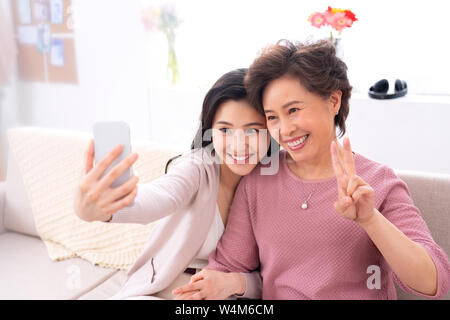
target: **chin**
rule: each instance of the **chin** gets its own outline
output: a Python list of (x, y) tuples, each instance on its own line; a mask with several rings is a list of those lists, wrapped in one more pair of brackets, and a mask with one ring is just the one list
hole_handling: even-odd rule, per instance
[(256, 166), (256, 164), (227, 164), (227, 165), (232, 172), (237, 175), (242, 176), (248, 175)]
[(286, 146), (287, 147), (283, 147), (292, 159), (296, 162), (300, 162), (311, 158), (309, 152), (301, 152), (291, 150)]

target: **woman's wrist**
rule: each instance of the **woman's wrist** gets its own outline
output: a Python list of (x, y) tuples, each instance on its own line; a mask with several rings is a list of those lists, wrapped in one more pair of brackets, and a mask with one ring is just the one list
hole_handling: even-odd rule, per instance
[(376, 224), (377, 220), (381, 217), (379, 216), (382, 215), (379, 211), (374, 208), (373, 211), (372, 216), (371, 214), (370, 218), (365, 221), (358, 222), (358, 223), (361, 227), (367, 231)]

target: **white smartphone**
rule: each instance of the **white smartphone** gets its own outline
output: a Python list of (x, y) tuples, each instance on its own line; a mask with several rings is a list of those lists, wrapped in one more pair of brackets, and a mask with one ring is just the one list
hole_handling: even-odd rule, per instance
[[(113, 161), (101, 176), (101, 178), (111, 171), (112, 168), (128, 156), (131, 152), (131, 148), (130, 127), (125, 121), (108, 121), (106, 122), (96, 122), (93, 127), (94, 141), (95, 162), (96, 164), (104, 157), (115, 147), (119, 144), (123, 144), (123, 149), (120, 155), (116, 158)], [(118, 187), (125, 183), (133, 174), (132, 167), (130, 167), (118, 178), (111, 184), (112, 188)]]

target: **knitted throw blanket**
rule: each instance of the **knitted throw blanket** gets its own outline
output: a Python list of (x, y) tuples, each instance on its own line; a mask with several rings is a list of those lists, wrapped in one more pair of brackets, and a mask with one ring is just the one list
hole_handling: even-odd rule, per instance
[[(87, 134), (50, 129), (27, 127), (9, 129), (8, 136), (10, 150), (16, 158), (27, 193), (38, 234), (45, 244), (51, 259), (55, 261), (76, 257), (83, 258), (98, 266), (126, 270), (132, 265), (143, 249), (156, 222), (147, 225), (133, 224), (120, 224), (96, 222), (86, 222), (78, 218), (73, 209), (73, 203), (75, 192), (84, 173), (84, 153), (92, 136)], [(173, 149), (163, 148), (147, 140), (132, 140), (132, 152), (139, 153), (139, 158), (133, 167), (140, 179), (139, 183), (148, 182), (164, 174), (165, 164), (169, 158), (179, 153)]]

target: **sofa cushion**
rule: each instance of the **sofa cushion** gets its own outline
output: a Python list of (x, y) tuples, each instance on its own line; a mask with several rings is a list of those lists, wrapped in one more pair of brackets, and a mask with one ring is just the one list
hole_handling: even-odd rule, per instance
[(8, 162), (6, 186), (6, 193), (4, 219), (4, 225), (6, 229), (37, 237), (38, 235), (35, 225), (27, 192), (16, 160), (13, 152), (8, 152)]
[[(125, 270), (131, 266), (137, 258), (146, 244), (149, 236), (156, 222), (145, 225), (129, 223), (125, 224), (108, 224), (100, 222), (90, 222), (83, 221), (75, 214), (73, 206), (75, 192), (84, 173), (84, 153), (87, 148), (91, 134), (46, 128), (28, 127), (21, 127), (8, 130), (9, 151), (14, 155), (29, 201), (30, 209), (28, 213), (34, 223), (39, 237), (43, 239), (50, 256), (54, 260), (68, 258), (76, 256), (83, 258), (97, 265)], [(158, 145), (150, 141), (133, 139), (131, 143), (133, 151), (139, 154), (139, 158), (133, 167), (138, 170), (141, 183), (146, 183), (164, 174), (164, 167), (168, 159), (179, 152)]]
[(40, 239), (12, 232), (6, 232), (0, 236), (0, 300), (5, 299), (76, 299), (97, 286), (119, 271), (113, 269), (96, 267), (87, 261), (80, 258), (76, 258), (55, 262), (49, 258), (44, 244)]
[[(406, 171), (396, 170), (396, 173), (407, 185), (415, 205), (420, 211), (422, 216), (428, 227), (434, 240), (445, 252), (450, 257), (450, 175), (430, 173), (424, 173), (412, 171)], [(405, 292), (397, 288), (398, 299), (422, 299), (422, 298)], [(444, 299), (450, 300), (450, 291)]]

